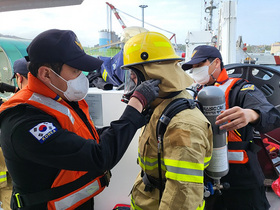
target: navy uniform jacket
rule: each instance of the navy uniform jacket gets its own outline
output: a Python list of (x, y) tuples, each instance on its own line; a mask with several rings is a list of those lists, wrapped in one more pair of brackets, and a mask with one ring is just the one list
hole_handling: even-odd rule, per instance
[[(238, 106), (244, 108), (252, 109), (260, 114), (260, 119), (257, 124), (250, 124), (238, 130), (241, 135), (242, 141), (249, 141), (253, 140), (253, 129), (261, 133), (265, 133), (270, 131), (280, 126), (280, 114), (278, 110), (271, 104), (267, 100), (262, 92), (257, 88), (250, 83), (243, 80), (237, 82), (232, 88), (229, 94), (229, 107)], [(264, 176), (261, 168), (258, 161), (257, 157), (257, 153), (249, 149), (247, 152), (250, 161), (246, 164), (230, 164), (229, 172), (226, 176), (221, 179), (221, 182), (229, 182), (232, 189), (233, 188), (253, 188), (258, 186), (262, 186), (264, 182)], [(230, 142), (229, 144), (229, 150), (230, 148)]]
[[(57, 120), (44, 112), (30, 105), (22, 104), (7, 110), (7, 112), (1, 115), (0, 121), (1, 125), (1, 131), (0, 140), (6, 161), (7, 166), (13, 180), (13, 185), (22, 192), (31, 193), (49, 189), (58, 173), (61, 169), (80, 171), (90, 171), (97, 176), (101, 175), (106, 171), (111, 169), (116, 165), (123, 155), (137, 130), (145, 124), (145, 117), (135, 109), (128, 105), (120, 119), (112, 122), (109, 127), (97, 130), (100, 136), (100, 145), (92, 140), (87, 140), (69, 131), (62, 129)], [(42, 145), (28, 130), (43, 122), (50, 122), (57, 128), (57, 132), (49, 137)], [(83, 114), (75, 102), (69, 103), (76, 111), (83, 120)], [(21, 208), (31, 210), (46, 209), (46, 203), (32, 208)], [(85, 206), (84, 209), (94, 209), (91, 203), (91, 208)]]

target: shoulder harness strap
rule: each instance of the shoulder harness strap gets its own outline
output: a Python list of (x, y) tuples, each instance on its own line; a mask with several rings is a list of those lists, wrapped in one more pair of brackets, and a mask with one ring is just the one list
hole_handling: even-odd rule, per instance
[(173, 117), (180, 112), (186, 109), (194, 109), (196, 106), (195, 100), (183, 98), (177, 98), (167, 105), (160, 117), (156, 127), (156, 136), (158, 144), (158, 162), (159, 184), (160, 189), (159, 190), (159, 201), (160, 203), (163, 191), (163, 182), (161, 170), (161, 154), (163, 150), (163, 137), (167, 127)]

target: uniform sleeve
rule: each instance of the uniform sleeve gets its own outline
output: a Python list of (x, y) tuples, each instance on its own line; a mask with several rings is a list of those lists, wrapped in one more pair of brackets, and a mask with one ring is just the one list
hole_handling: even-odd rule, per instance
[[(57, 120), (46, 114), (39, 114), (33, 111), (28, 112), (21, 116), (21, 120), (10, 118), (3, 122), (6, 128), (11, 127), (13, 128), (11, 139), (14, 152), (20, 159), (24, 159), (43, 165), (54, 168), (70, 170), (87, 171), (94, 171), (97, 175), (114, 167), (121, 158), (129, 145), (135, 133), (145, 122), (144, 116), (133, 108), (128, 106), (119, 120), (113, 121), (109, 127), (104, 129), (100, 137), (100, 144), (97, 144), (95, 140), (91, 139), (85, 139), (79, 136), (74, 133), (64, 129), (60, 126)], [(42, 139), (41, 135), (45, 134), (48, 134)]]
[(280, 114), (278, 110), (271, 104), (269, 103), (264, 95), (261, 90), (258, 89), (258, 88), (251, 84), (246, 84), (244, 85), (243, 85), (238, 93), (237, 98), (235, 105), (239, 106), (243, 108), (252, 109), (259, 113), (260, 117), (260, 119), (257, 124), (253, 124), (254, 128), (260, 132), (265, 133), (270, 131), (280, 126)]
[(164, 159), (166, 167), (166, 177), (167, 179), (161, 203), (159, 209), (163, 210), (170, 209), (196, 209), (203, 205), (203, 198), (204, 186), (203, 182), (205, 163), (209, 161), (212, 153), (212, 133), (210, 124), (209, 124), (204, 121), (200, 121), (200, 125), (194, 124), (180, 124), (170, 128), (166, 133), (169, 142), (164, 145), (165, 148)]

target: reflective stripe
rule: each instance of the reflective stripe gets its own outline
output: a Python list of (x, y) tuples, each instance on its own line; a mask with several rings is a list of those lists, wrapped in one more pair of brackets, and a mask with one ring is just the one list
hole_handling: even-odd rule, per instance
[(75, 121), (69, 109), (65, 106), (52, 99), (48, 97), (46, 97), (37, 93), (33, 93), (31, 97), (28, 99), (39, 103), (40, 103), (53, 109), (56, 110), (61, 113), (67, 116), (73, 125)]
[(202, 206), (201, 207), (197, 207), (197, 209), (195, 210), (204, 210), (205, 205), (205, 201), (204, 199)]
[(0, 182), (4, 182), (7, 181), (7, 175), (6, 171), (1, 171), (0, 174)]
[(108, 73), (105, 68), (102, 75), (103, 80), (106, 82)]
[(164, 161), (167, 169), (166, 176), (166, 178), (169, 178), (174, 180), (191, 182), (202, 183), (203, 183), (203, 176), (204, 168), (204, 164), (198, 163), (194, 163), (185, 161), (181, 161), (175, 160), (165, 159)]
[(229, 163), (235, 163), (239, 164), (243, 163), (241, 164), (247, 163), (249, 159), (248, 158), (247, 154), (245, 150), (230, 150), (229, 149), (228, 154)]
[[(156, 158), (152, 158), (144, 157), (144, 159), (141, 158), (140, 153), (138, 153), (138, 156), (139, 164), (144, 171), (147, 170), (152, 170), (158, 168), (158, 159)], [(161, 162), (162, 170), (166, 170), (166, 167), (163, 160), (161, 158)]]
[(157, 47), (166, 47), (171, 48), (171, 47), (170, 43), (166, 42), (153, 42), (153, 44)]
[(55, 205), (56, 209), (63, 210), (64, 210), (72, 206), (78, 202), (90, 196), (99, 190), (100, 188), (99, 184), (97, 180), (95, 180), (95, 181), (84, 188), (60, 200), (55, 202)]
[(129, 54), (134, 52), (138, 50), (140, 50), (141, 46), (142, 45), (136, 44), (134, 44), (134, 45), (127, 49), (127, 51), (126, 52), (128, 56)]
[(211, 155), (210, 157), (205, 157), (204, 160), (204, 168), (208, 167), (209, 164), (211, 159)]
[(131, 209), (134, 210), (142, 210), (142, 208), (141, 208), (135, 204), (135, 202), (131, 194)]
[(218, 87), (225, 93), (227, 89), (231, 83), (231, 82), (235, 81), (234, 80), (230, 78), (230, 79), (221, 85), (216, 84), (218, 85), (214, 85)]

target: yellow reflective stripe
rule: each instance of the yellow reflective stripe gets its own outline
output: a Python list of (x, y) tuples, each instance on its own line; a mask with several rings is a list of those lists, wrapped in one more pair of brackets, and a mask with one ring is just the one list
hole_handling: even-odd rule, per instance
[(205, 205), (205, 201), (204, 199), (203, 204), (201, 207), (197, 207), (197, 209), (195, 210), (204, 210)]
[(105, 68), (102, 75), (103, 80), (106, 82), (108, 73)]
[(206, 168), (209, 164), (211, 159), (211, 155), (210, 157), (205, 157), (204, 160), (204, 168)]
[(132, 196), (131, 197), (131, 209), (134, 210), (142, 210), (142, 208), (141, 208), (135, 204), (135, 202)]
[(134, 44), (134, 45), (127, 49), (126, 52), (128, 55), (133, 52), (138, 51), (136, 50), (140, 50), (141, 46), (142, 45), (137, 44)]
[(203, 176), (204, 168), (204, 164), (198, 163), (194, 163), (186, 161), (182, 161), (167, 159), (164, 160), (166, 167), (167, 171), (166, 174), (166, 178), (169, 178), (174, 180), (190, 182), (203, 183)]
[(156, 47), (167, 47), (171, 48), (171, 47), (170, 43), (166, 42), (153, 42)]
[(188, 175), (184, 174), (180, 174), (167, 171), (165, 175), (167, 179), (168, 178), (174, 180), (187, 182), (202, 183), (203, 183), (203, 176)]
[(164, 159), (164, 161), (165, 165), (172, 166), (178, 168), (185, 168), (197, 170), (203, 170), (204, 168), (204, 164), (199, 163), (195, 163), (186, 161), (182, 161), (169, 159)]
[(238, 134), (240, 137), (241, 135), (235, 128), (234, 132), (235, 130), (236, 134)]
[[(139, 164), (143, 170), (152, 170), (158, 168), (158, 160), (159, 159), (155, 158), (144, 157), (144, 159), (142, 159), (139, 152), (138, 154), (138, 158)], [(166, 165), (165, 167), (164, 162), (162, 158), (161, 160), (161, 164), (162, 170), (166, 170)]]
[(7, 179), (6, 171), (1, 171), (0, 174), (0, 182), (4, 182), (8, 180)]
[(19, 208), (23, 207), (21, 205), (21, 203), (19, 197), (19, 193), (15, 193), (15, 195), (14, 195), (16, 199), (18, 209)]

